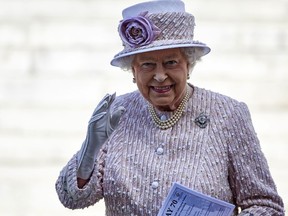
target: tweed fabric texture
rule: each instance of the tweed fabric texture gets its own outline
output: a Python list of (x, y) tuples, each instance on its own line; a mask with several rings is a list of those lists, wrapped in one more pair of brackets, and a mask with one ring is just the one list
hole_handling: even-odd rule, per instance
[[(185, 112), (177, 124), (166, 130), (159, 129), (154, 125), (148, 110), (148, 104), (138, 91), (117, 97), (113, 106), (117, 107), (121, 105), (125, 107), (126, 111), (120, 121), (120, 125), (105, 143), (96, 163), (95, 168), (90, 180), (83, 189), (78, 189), (76, 175), (77, 157), (73, 156), (61, 172), (56, 184), (56, 188), (60, 200), (67, 208), (84, 208), (94, 204), (103, 197), (106, 205), (106, 215), (110, 216), (117, 215), (133, 215), (141, 216), (147, 215), (156, 216), (173, 182), (178, 182), (197, 191), (234, 204), (242, 209), (241, 215), (284, 215), (283, 201), (279, 196), (269, 170), (267, 162), (262, 152), (246, 105), (223, 95), (199, 88), (194, 86), (194, 92), (188, 102)], [(198, 127), (194, 120), (202, 114), (208, 117), (209, 121), (206, 127)], [(236, 207), (234, 215), (238, 215)]]

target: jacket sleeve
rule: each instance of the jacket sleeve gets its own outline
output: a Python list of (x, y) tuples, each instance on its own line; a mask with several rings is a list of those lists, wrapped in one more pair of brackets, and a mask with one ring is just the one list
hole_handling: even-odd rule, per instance
[(248, 215), (277, 215), (282, 216), (284, 213), (283, 201), (277, 192), (276, 187), (270, 173), (266, 159), (260, 147), (259, 141), (253, 127), (248, 107), (243, 103), (238, 103), (234, 108), (234, 112), (230, 118), (229, 130), (230, 132), (230, 140), (228, 145), (230, 165), (229, 170), (229, 180), (237, 207), (240, 207), (241, 211), (240, 216)]
[(77, 183), (77, 175), (76, 177), (77, 169), (77, 155), (74, 155), (68, 163), (62, 170), (56, 182), (56, 191), (58, 195), (59, 199), (64, 206), (71, 209), (78, 209), (88, 207), (94, 204), (103, 198), (103, 192), (102, 183), (104, 168), (103, 151), (100, 151), (100, 156), (98, 162), (96, 161), (94, 170), (88, 182), (82, 189), (78, 188)]

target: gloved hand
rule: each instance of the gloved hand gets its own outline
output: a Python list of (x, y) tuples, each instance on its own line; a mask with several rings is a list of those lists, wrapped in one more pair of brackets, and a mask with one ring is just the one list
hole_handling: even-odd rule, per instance
[(84, 179), (89, 179), (93, 170), (96, 157), (100, 150), (102, 146), (111, 134), (118, 124), (121, 116), (125, 111), (125, 107), (118, 107), (111, 115), (110, 107), (115, 98), (116, 94), (115, 93), (112, 95), (107, 94), (100, 102), (95, 109), (89, 122), (88, 129), (85, 141), (84, 141), (80, 150), (77, 156), (78, 160), (78, 164), (77, 177)]

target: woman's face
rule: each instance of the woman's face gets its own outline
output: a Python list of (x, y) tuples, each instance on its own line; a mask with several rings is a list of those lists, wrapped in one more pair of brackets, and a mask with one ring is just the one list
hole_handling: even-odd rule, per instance
[(172, 111), (176, 109), (182, 100), (186, 92), (186, 84), (188, 73), (188, 62), (184, 55), (178, 47), (174, 49), (170, 49), (155, 51), (148, 52), (135, 55), (135, 57), (132, 63), (132, 70), (139, 90), (146, 100), (147, 100), (155, 107), (160, 110), (165, 111)]

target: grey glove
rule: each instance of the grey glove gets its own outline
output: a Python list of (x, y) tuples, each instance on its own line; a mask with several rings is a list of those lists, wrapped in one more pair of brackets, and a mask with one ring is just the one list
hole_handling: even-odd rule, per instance
[(111, 115), (110, 107), (115, 98), (116, 94), (115, 93), (112, 95), (107, 94), (100, 102), (95, 109), (89, 122), (88, 129), (85, 141), (84, 141), (80, 150), (77, 156), (78, 160), (78, 164), (77, 177), (84, 179), (89, 179), (94, 168), (94, 164), (97, 156), (102, 146), (111, 134), (118, 124), (121, 117), (125, 110), (125, 107), (118, 107)]

